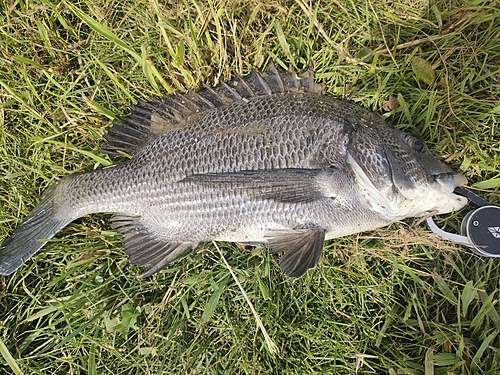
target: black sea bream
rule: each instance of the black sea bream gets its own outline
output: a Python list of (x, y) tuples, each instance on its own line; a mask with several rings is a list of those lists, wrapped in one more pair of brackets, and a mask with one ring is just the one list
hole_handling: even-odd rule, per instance
[(141, 276), (148, 276), (166, 267), (173, 261), (205, 241), (225, 241), (268, 246), (272, 253), (284, 252), (278, 263), (287, 276), (298, 278), (318, 264), (325, 240), (382, 227), (405, 218), (425, 215), (432, 211), (446, 213), (463, 207), (468, 200), (453, 193), (454, 188), (467, 182), (463, 176), (455, 173), (431, 154), (421, 140), (391, 127), (377, 115), (348, 100), (338, 100), (324, 95), (321, 85), (316, 84), (311, 69), (301, 76), (277, 71), (271, 64), (266, 73), (238, 77), (219, 86), (139, 104), (133, 108), (130, 116), (116, 123), (109, 132), (104, 150), (113, 155), (123, 152), (130, 154), (132, 159), (113, 167), (93, 172), (66, 176), (44, 193), (40, 202), (9, 238), (4, 239), (0, 252), (0, 274), (10, 275), (38, 251), (47, 240), (75, 219), (97, 212), (116, 213), (110, 223), (123, 237), (124, 247), (132, 263), (148, 267)]

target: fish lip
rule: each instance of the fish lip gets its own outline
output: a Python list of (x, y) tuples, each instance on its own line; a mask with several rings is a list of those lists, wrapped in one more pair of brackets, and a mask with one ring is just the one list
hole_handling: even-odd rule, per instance
[(467, 183), (467, 179), (464, 175), (456, 173), (450, 172), (446, 172), (448, 173), (444, 173), (433, 175), (434, 180), (439, 183), (439, 185), (447, 191), (456, 195), (460, 196), (454, 192), (455, 188), (459, 186), (465, 186)]
[[(452, 205), (448, 206), (454, 210), (458, 210), (466, 206), (469, 202), (467, 198), (458, 194), (454, 191), (457, 186), (463, 186), (467, 184), (467, 180), (464, 175), (452, 172), (448, 172), (434, 175), (434, 180), (438, 183), (441, 188), (448, 193), (450, 198), (453, 198), (448, 202)], [(441, 213), (451, 212), (451, 210), (447, 209)]]

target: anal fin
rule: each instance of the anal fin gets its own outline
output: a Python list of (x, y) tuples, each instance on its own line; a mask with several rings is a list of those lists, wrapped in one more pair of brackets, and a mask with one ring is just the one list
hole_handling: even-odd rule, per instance
[(147, 267), (148, 269), (136, 277), (141, 278), (148, 277), (165, 268), (173, 261), (183, 256), (190, 250), (197, 246), (191, 242), (175, 241), (166, 241), (157, 233), (151, 228), (140, 222), (140, 217), (134, 217), (118, 215), (111, 218), (111, 226), (123, 236), (123, 245), (131, 263)]
[(279, 230), (270, 231), (265, 235), (268, 239), (268, 245), (272, 254), (282, 252), (286, 252), (278, 261), (279, 266), (287, 276), (296, 279), (302, 277), (308, 270), (316, 267), (320, 260), (324, 244), (326, 230), (319, 228), (307, 228), (303, 229)]

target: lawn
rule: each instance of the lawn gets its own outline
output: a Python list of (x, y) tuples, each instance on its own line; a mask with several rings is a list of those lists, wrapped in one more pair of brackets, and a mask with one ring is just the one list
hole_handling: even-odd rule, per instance
[[(99, 151), (104, 135), (116, 118), (127, 114), (134, 103), (221, 82), (235, 75), (264, 69), (272, 59), (280, 68), (302, 71), (314, 65), (317, 80), (325, 83), (328, 95), (352, 100), (384, 116), (391, 123), (423, 138), (433, 152), (467, 177), (477, 193), (494, 204), (500, 205), (500, 0), (398, 0), (260, 1), (62, 0), (0, 0), (0, 240), (12, 232), (37, 202), (43, 190), (66, 174), (103, 168), (115, 162)], [(413, 226), (413, 219), (374, 231), (327, 242), (319, 267), (297, 281), (287, 279), (264, 248), (245, 248), (230, 243), (204, 244), (199, 250), (150, 278), (136, 279), (141, 269), (128, 263), (119, 235), (109, 227), (109, 213), (80, 219), (67, 227), (30, 261), (10, 277), (0, 277), (0, 371), (9, 374), (500, 374), (500, 259), (485, 259), (472, 254), (469, 249), (438, 238), (423, 224)], [(467, 209), (435, 219), (441, 227), (456, 233)]]

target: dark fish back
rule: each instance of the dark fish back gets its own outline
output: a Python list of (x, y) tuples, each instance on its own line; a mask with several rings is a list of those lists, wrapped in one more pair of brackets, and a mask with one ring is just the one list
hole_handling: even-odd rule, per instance
[(292, 73), (279, 73), (272, 64), (265, 74), (252, 73), (244, 78), (238, 76), (231, 81), (214, 88), (207, 87), (201, 91), (166, 97), (160, 101), (140, 104), (133, 108), (131, 116), (115, 124), (106, 137), (109, 143), (103, 149), (113, 155), (123, 152), (133, 155), (131, 168), (148, 170), (151, 175), (161, 174), (166, 180), (177, 181), (194, 174), (235, 172), (241, 170), (263, 170), (289, 168), (321, 168), (331, 165), (343, 165), (345, 157), (343, 153), (359, 116), (359, 107), (348, 101), (340, 101), (323, 95), (323, 86), (314, 83), (312, 69), (299, 77)]

